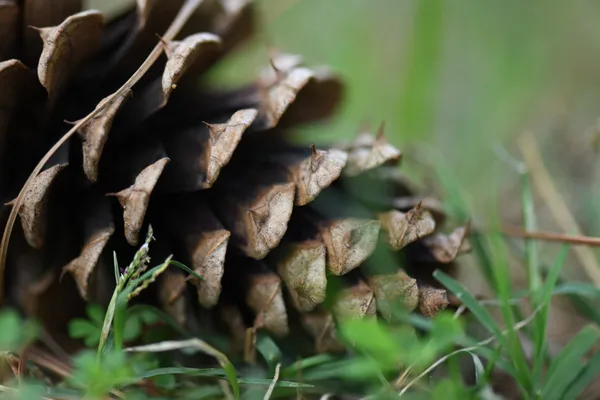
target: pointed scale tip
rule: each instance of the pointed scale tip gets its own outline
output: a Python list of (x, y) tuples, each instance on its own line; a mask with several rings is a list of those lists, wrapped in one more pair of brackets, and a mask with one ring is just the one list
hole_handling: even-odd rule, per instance
[(378, 131), (377, 129), (376, 140), (379, 141), (385, 141), (385, 121), (382, 121), (379, 126)]

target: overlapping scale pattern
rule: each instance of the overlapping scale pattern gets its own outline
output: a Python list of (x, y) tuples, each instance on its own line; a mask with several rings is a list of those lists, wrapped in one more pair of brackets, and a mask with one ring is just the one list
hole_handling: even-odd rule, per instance
[[(459, 227), (447, 236), (437, 230), (445, 218), (440, 205), (432, 197), (420, 196), (396, 167), (402, 154), (386, 139), (383, 126), (375, 133), (363, 126), (352, 143), (336, 145), (298, 145), (287, 139), (293, 126), (330, 117), (343, 96), (343, 83), (327, 69), (309, 69), (297, 55), (275, 54), (253, 84), (234, 90), (218, 90), (203, 79), (203, 73), (248, 37), (253, 29), (253, 3), (248, 0), (204, 0), (174, 41), (165, 41), (155, 34), (165, 32), (184, 0), (137, 0), (137, 7), (108, 22), (98, 11), (81, 11), (81, 1), (0, 0), (0, 200), (7, 204), (0, 213), (3, 222), (14, 199), (37, 161), (73, 122), (95, 109), (100, 111), (51, 159), (32, 184), (18, 212), (20, 219), (8, 252), (6, 285), (11, 301), (32, 314), (54, 309), (54, 327), (59, 330), (74, 309), (73, 292), (86, 301), (106, 301), (111, 292), (113, 250), (122, 258), (131, 254), (151, 223), (162, 251), (189, 265), (203, 281), (170, 270), (157, 282), (154, 299), (181, 324), (192, 325), (207, 318), (224, 327), (238, 343), (250, 327), (265, 329), (282, 338), (299, 326), (313, 339), (316, 352), (342, 350), (334, 329), (338, 318), (391, 318), (396, 302), (431, 316), (448, 305), (447, 295), (428, 278), (434, 267), (450, 267), (458, 254), (467, 250), (468, 227)], [(111, 96), (146, 57), (158, 40), (163, 42), (164, 54), (134, 87), (115, 99)], [(392, 265), (378, 266), (374, 254), (380, 249), (391, 254)], [(328, 290), (334, 280), (339, 290)]]

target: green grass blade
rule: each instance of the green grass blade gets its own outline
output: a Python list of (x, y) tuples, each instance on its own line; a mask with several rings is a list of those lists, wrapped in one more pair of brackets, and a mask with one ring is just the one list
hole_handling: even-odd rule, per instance
[(118, 350), (122, 350), (124, 333), (127, 314), (127, 308), (131, 295), (141, 291), (157, 278), (156, 277), (166, 269), (171, 261), (170, 256), (165, 262), (147, 271), (139, 277), (128, 282), (125, 288), (118, 295), (114, 306), (113, 325), (113, 330), (112, 328), (115, 348)]
[(274, 341), (268, 335), (261, 334), (256, 343), (256, 349), (262, 356), (266, 362), (269, 368), (270, 375), (274, 374), (276, 365), (281, 362), (282, 356), (282, 352)]
[(524, 394), (529, 394), (532, 392), (533, 382), (532, 372), (528, 363), (519, 337), (513, 328), (516, 323), (514, 310), (510, 302), (512, 293), (511, 288), (511, 279), (509, 275), (509, 264), (507, 258), (508, 251), (503, 238), (499, 235), (494, 235), (490, 237), (493, 260), (495, 260), (495, 266), (494, 271), (497, 284), (497, 291), (500, 302), (500, 309), (504, 323), (508, 329), (506, 333), (505, 348), (508, 355), (509, 359), (513, 364), (517, 373), (513, 377), (519, 385)]
[(565, 399), (577, 399), (580, 395), (587, 387), (596, 377), (600, 372), (600, 353), (594, 354), (578, 377), (574, 380), (563, 395), (562, 398)]
[(179, 341), (165, 341), (141, 346), (131, 347), (125, 350), (131, 352), (145, 352), (150, 353), (189, 349), (194, 349), (206, 354), (216, 359), (224, 371), (226, 376), (229, 381), (233, 391), (234, 396), (236, 400), (240, 398), (240, 390), (237, 375), (235, 368), (227, 356), (201, 339), (197, 338), (190, 339)]
[[(541, 279), (538, 244), (536, 239), (525, 239), (525, 250), (527, 271), (528, 285), (531, 294), (534, 307), (539, 306), (541, 299), (539, 293), (542, 286)], [(535, 208), (532, 191), (530, 183), (529, 174), (522, 172), (521, 177), (522, 215), (523, 213), (523, 226), (526, 231), (533, 231), (537, 230), (537, 226), (535, 212)]]
[(580, 331), (563, 349), (559, 355), (554, 359), (550, 366), (546, 375), (545, 383), (542, 393), (542, 398), (550, 400), (558, 399), (562, 398), (561, 395), (584, 369), (582, 358), (594, 345), (600, 337), (600, 332), (595, 328), (591, 326), (587, 326)]
[(172, 260), (171, 260), (170, 264), (175, 266), (179, 268), (193, 276), (198, 279), (203, 280), (204, 280), (204, 278), (188, 267), (184, 264), (178, 261)]
[(124, 291), (119, 294), (116, 301), (114, 310), (113, 325), (113, 330), (112, 328), (115, 349), (121, 351), (123, 348), (123, 339), (126, 319), (128, 299), (128, 293)]
[(468, 353), (471, 357), (473, 362), (475, 375), (475, 382), (479, 389), (478, 392), (481, 398), (486, 399), (494, 399), (495, 395), (491, 386), (487, 381), (488, 376), (484, 366), (478, 356), (474, 353), (469, 351)]
[(299, 372), (309, 369), (313, 367), (337, 360), (334, 356), (327, 354), (320, 354), (314, 356), (297, 361), (285, 368), (281, 372), (282, 376), (297, 376)]
[(132, 382), (137, 382), (142, 380), (159, 376), (170, 375), (184, 375), (193, 376), (216, 377), (225, 377), (225, 371), (220, 368), (204, 368), (172, 367), (168, 367), (164, 368), (159, 368), (148, 370), (136, 375), (132, 380)]
[(556, 259), (548, 272), (537, 307), (542, 307), (535, 320), (536, 324), (533, 339), (534, 350), (533, 361), (534, 384), (536, 385), (536, 391), (541, 389), (538, 385), (541, 385), (545, 359), (549, 359), (548, 352), (548, 347), (546, 341), (546, 330), (551, 301), (558, 278), (563, 265), (566, 259), (569, 249), (568, 245), (564, 245), (558, 255)]
[(463, 285), (446, 274), (439, 270), (435, 270), (433, 276), (449, 290), (457, 296), (462, 302), (473, 314), (482, 325), (497, 337), (500, 342), (504, 341), (504, 337), (500, 328), (492, 316), (468, 291)]
[(346, 375), (346, 371), (354, 366), (357, 360), (353, 359), (343, 359), (321, 364), (314, 367), (302, 374), (303, 380), (305, 379), (309, 381), (319, 381), (333, 379), (338, 379), (342, 376)]
[[(547, 302), (544, 306), (544, 296), (542, 290), (541, 275), (538, 244), (536, 239), (525, 239), (525, 251), (526, 269), (530, 299), (533, 309), (537, 309), (541, 307), (547, 307)], [(534, 392), (538, 389), (537, 385), (541, 384), (541, 378), (545, 358), (548, 356), (548, 351), (545, 332), (546, 332), (547, 313), (538, 312), (532, 323), (532, 329), (528, 330), (533, 339), (533, 378)], [(533, 196), (529, 174), (526, 171), (526, 167), (520, 168), (521, 180), (521, 196), (523, 223), (523, 227), (525, 231), (533, 231), (537, 230), (537, 226)]]
[(236, 400), (240, 400), (240, 393), (239, 382), (235, 368), (231, 362), (227, 358), (226, 361), (221, 361), (221, 365), (225, 372), (226, 376), (232, 387), (233, 393)]
[[(566, 289), (563, 293), (558, 292), (563, 285), (568, 285), (568, 279), (562, 275), (558, 279), (558, 287), (554, 289), (554, 294), (566, 294), (570, 301), (580, 314), (596, 324), (600, 326), (600, 311), (597, 310), (597, 307), (585, 299), (577, 295), (566, 293)], [(511, 240), (510, 244), (513, 245), (515, 251), (519, 254), (523, 253), (523, 249), (517, 243)], [(541, 268), (547, 273), (549, 269), (546, 265)]]
[[(499, 343), (507, 350), (509, 357), (515, 368), (510, 372), (514, 372), (513, 376), (525, 392), (530, 391), (532, 380), (523, 349), (516, 333), (513, 329), (509, 329), (506, 334), (502, 332), (490, 313), (459, 283), (447, 275), (440, 271), (435, 271), (433, 276), (458, 297), (463, 303), (488, 330), (493, 333)], [(508, 296), (510, 292), (508, 277), (501, 275), (497, 282), (506, 282), (503, 286), (499, 286), (499, 292), (501, 294), (503, 317), (507, 326), (512, 327), (516, 324), (508, 300)], [(501, 263), (498, 268), (503, 268)]]
[(485, 279), (488, 285), (493, 292), (496, 293), (497, 284), (496, 284), (491, 258), (482, 236), (477, 234), (473, 234), (469, 239), (475, 255), (478, 261), (478, 265), (483, 273)]
[[(543, 289), (543, 295), (542, 304), (548, 306), (551, 300), (552, 296), (556, 294), (560, 294), (560, 287), (556, 287), (557, 282), (568, 253), (569, 247), (568, 245), (564, 245), (561, 250), (553, 264), (547, 274)], [(600, 294), (600, 291), (597, 292)]]
[(468, 353), (471, 357), (474, 365), (475, 375), (475, 383), (480, 386), (483, 382), (482, 381), (485, 375), (485, 368), (484, 368), (482, 363), (478, 356), (472, 352), (469, 351)]
[[(239, 378), (239, 383), (245, 385), (253, 385), (268, 386), (272, 384), (272, 379), (252, 378)], [(288, 381), (278, 381), (275, 383), (275, 387), (296, 388), (313, 388), (314, 385), (303, 383)]]
[(112, 328), (113, 319), (117, 300), (119, 294), (118, 285), (114, 291), (106, 311), (105, 316), (103, 323), (100, 337), (97, 352), (99, 357), (103, 352), (110, 333)]
[[(473, 352), (493, 363), (497, 363), (499, 368), (512, 376), (517, 372), (512, 365), (508, 363), (506, 359), (500, 357), (500, 351), (493, 350), (486, 346), (478, 346), (478, 341), (465, 335), (457, 341), (456, 345), (464, 348), (471, 347), (476, 347)], [(402, 320), (417, 328), (427, 332), (431, 331), (432, 327), (432, 321), (429, 319), (419, 315), (410, 313)]]
[(115, 284), (118, 284), (120, 276), (120, 272), (118, 262), (117, 255), (115, 251), (113, 251), (113, 265), (115, 281)]
[[(184, 375), (198, 377), (215, 377), (225, 379), (228, 375), (226, 370), (219, 368), (200, 368), (178, 367), (167, 367), (149, 370), (135, 376), (131, 381), (133, 383), (146, 379), (166, 375)], [(238, 378), (238, 383), (246, 385), (253, 385), (268, 386), (272, 383), (272, 379), (254, 378), (249, 377), (247, 378)], [(280, 380), (275, 385), (276, 387), (297, 388), (312, 388), (314, 385), (290, 381)]]
[(580, 297), (595, 299), (600, 299), (600, 289), (595, 286), (591, 284), (580, 282), (568, 282), (555, 287), (554, 294), (576, 295)]
[(140, 276), (127, 282), (126, 288), (122, 291), (127, 294), (128, 297), (135, 297), (136, 293), (140, 292), (147, 287), (151, 283), (155, 281), (157, 277), (165, 271), (167, 267), (173, 263), (170, 255), (164, 262), (146, 271)]

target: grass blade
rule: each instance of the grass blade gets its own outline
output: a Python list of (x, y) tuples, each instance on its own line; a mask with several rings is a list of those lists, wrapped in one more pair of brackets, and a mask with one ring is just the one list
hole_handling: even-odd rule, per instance
[(546, 342), (546, 330), (551, 301), (559, 275), (568, 253), (569, 246), (564, 244), (556, 259), (548, 272), (542, 291), (539, 301), (538, 307), (542, 307), (538, 315), (535, 320), (535, 327), (533, 339), (534, 348), (533, 363), (534, 384), (536, 385), (536, 391), (541, 389), (538, 385), (542, 383), (542, 374), (544, 367), (544, 363), (545, 359), (549, 359), (547, 343)]
[(269, 368), (270, 373), (273, 374), (275, 370), (276, 365), (281, 362), (282, 356), (282, 352), (273, 340), (269, 336), (261, 334), (256, 343), (256, 348), (263, 357), (267, 364)]
[(200, 369), (196, 368), (180, 367), (168, 367), (164, 368), (158, 368), (145, 371), (140, 374), (136, 375), (131, 381), (136, 382), (142, 380), (159, 376), (170, 375), (184, 375), (193, 376), (216, 377), (225, 377), (225, 371), (220, 368), (204, 368)]
[[(534, 307), (539, 307), (541, 300), (539, 293), (542, 286), (541, 279), (538, 245), (536, 239), (525, 239), (525, 249), (527, 273), (529, 290), (530, 290)], [(537, 231), (537, 226), (532, 191), (528, 174), (524, 172), (521, 175), (521, 188), (522, 204), (523, 226), (526, 231)]]
[(571, 384), (561, 398), (568, 399), (574, 399), (578, 398), (581, 394), (600, 372), (600, 353), (596, 353), (589, 361), (582, 372), (579, 375)]
[(297, 361), (282, 370), (282, 376), (296, 376), (299, 371), (304, 371), (310, 368), (330, 362), (336, 361), (336, 358), (334, 356), (327, 354), (320, 354), (314, 356)]
[(115, 284), (118, 284), (120, 276), (120, 272), (118, 262), (117, 255), (115, 251), (113, 251), (113, 266), (114, 270)]
[[(532, 393), (533, 389), (533, 379), (532, 372), (526, 358), (519, 336), (514, 328), (516, 324), (515, 311), (510, 303), (512, 293), (511, 284), (511, 279), (508, 272), (509, 268), (507, 257), (508, 252), (503, 238), (499, 235), (494, 235), (490, 237), (492, 254), (496, 264), (494, 270), (498, 296), (500, 303), (500, 309), (503, 320), (508, 329), (506, 333), (505, 348), (509, 358), (515, 367), (516, 373), (513, 377), (519, 385), (523, 393)], [(504, 343), (500, 340), (500, 344)]]
[(580, 282), (570, 282), (559, 285), (554, 291), (554, 294), (576, 295), (582, 297), (596, 299), (600, 299), (600, 289), (591, 284)]
[(600, 332), (592, 326), (587, 326), (580, 331), (564, 348), (558, 356), (552, 362), (546, 375), (545, 384), (542, 393), (542, 398), (550, 400), (560, 399), (562, 394), (584, 369), (582, 358), (594, 345), (600, 337)]
[(203, 280), (204, 280), (204, 278), (191, 269), (181, 262), (172, 260), (171, 263), (171, 265), (173, 265), (179, 268), (193, 276), (198, 279)]
[[(230, 383), (236, 400), (240, 398), (240, 392), (239, 383), (235, 369), (233, 365), (226, 355), (216, 349), (205, 342), (197, 338), (187, 339), (189, 340), (175, 341), (166, 341), (147, 345), (132, 347), (125, 349), (126, 352), (160, 352), (187, 349), (195, 349), (215, 358), (224, 370), (226, 376)], [(271, 383), (268, 379), (267, 382)]]
[[(268, 386), (273, 383), (273, 379), (251, 378), (239, 378), (239, 383), (245, 385), (253, 385)], [(313, 388), (314, 385), (303, 383), (288, 381), (277, 381), (274, 385), (275, 387), (294, 388)]]
[(495, 395), (491, 386), (487, 382), (487, 374), (485, 369), (481, 361), (477, 355), (470, 351), (468, 353), (471, 357), (473, 361), (475, 372), (475, 382), (479, 389), (478, 391), (480, 398), (487, 399), (494, 399), (499, 397)]
[[(565, 286), (569, 284), (560, 285), (560, 287), (556, 287), (558, 280), (560, 272), (565, 261), (568, 253), (569, 247), (568, 245), (564, 245), (561, 250), (553, 264), (547, 274), (546, 279), (543, 290), (543, 295), (542, 304), (548, 306), (552, 296), (560, 293), (560, 288)], [(600, 291), (596, 289), (596, 290), (600, 296)]]
[(473, 297), (463, 285), (446, 274), (441, 271), (437, 270), (432, 275), (449, 290), (457, 296), (462, 302), (475, 316), (480, 323), (481, 323), (502, 342), (504, 338), (501, 330), (491, 314)]

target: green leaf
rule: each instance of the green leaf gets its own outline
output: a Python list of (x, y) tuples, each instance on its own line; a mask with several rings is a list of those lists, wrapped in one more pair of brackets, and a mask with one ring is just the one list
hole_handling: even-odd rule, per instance
[(138, 308), (130, 307), (129, 311), (130, 315), (138, 317), (144, 324), (149, 325), (158, 322), (160, 318), (153, 310), (146, 308)]
[(7, 309), (0, 312), (0, 351), (16, 351), (20, 349), (20, 347), (37, 336), (39, 329), (35, 323), (28, 321), (23, 322), (17, 312), (11, 309)]
[(127, 363), (125, 356), (122, 352), (106, 352), (100, 358), (92, 351), (85, 351), (74, 357), (74, 370), (72, 375), (68, 379), (73, 387), (84, 389), (88, 398), (101, 398), (105, 396), (114, 388), (129, 381), (131, 377), (132, 372)]
[(93, 325), (91, 321), (83, 319), (74, 319), (69, 322), (68, 326), (69, 334), (73, 338), (77, 338), (82, 339), (87, 347), (91, 347), (95, 346), (99, 343), (100, 337), (100, 327)]
[(103, 322), (106, 310), (98, 304), (89, 303), (86, 308), (86, 312), (90, 320), (95, 326), (101, 327)]
[(138, 316), (132, 315), (128, 311), (127, 317), (123, 331), (123, 341), (128, 342), (133, 340), (137, 338), (141, 331), (141, 320)]
[(546, 400), (560, 399), (561, 395), (579, 374), (583, 372), (584, 367), (582, 359), (585, 355), (594, 345), (600, 337), (600, 332), (595, 328), (590, 326), (586, 326), (567, 344), (551, 364), (546, 375), (545, 383), (542, 394), (542, 398)]

